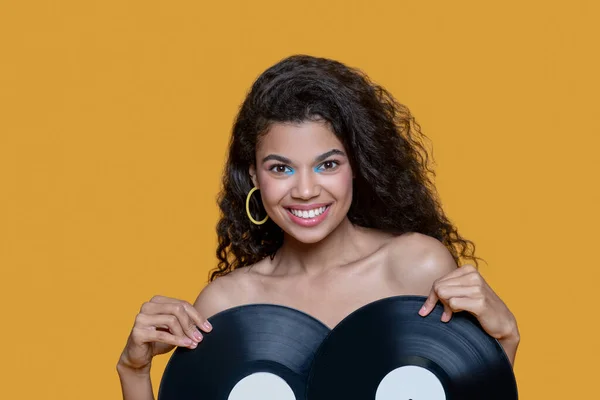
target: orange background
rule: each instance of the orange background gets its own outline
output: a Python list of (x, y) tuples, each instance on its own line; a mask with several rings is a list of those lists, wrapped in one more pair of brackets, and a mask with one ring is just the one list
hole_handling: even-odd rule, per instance
[[(193, 301), (215, 263), (216, 196), (232, 121), (249, 85), (266, 68), (289, 54), (303, 53), (334, 58), (364, 70), (412, 110), (433, 144), (438, 173), (437, 184), (446, 210), (461, 232), (477, 244), (478, 254), (489, 262), (480, 270), (517, 316), (523, 338), (515, 368), (522, 399), (570, 399), (597, 393), (598, 335), (591, 325), (596, 316), (598, 267), (594, 252), (600, 223), (598, 177), (600, 63), (598, 53), (600, 7), (593, 1), (418, 2), (414, 1), (221, 1), (10, 1), (0, 3), (0, 239), (2, 352), (0, 398), (98, 399), (121, 398), (115, 365), (140, 305), (156, 293)], [(168, 356), (155, 359), (152, 377), (156, 388)]]

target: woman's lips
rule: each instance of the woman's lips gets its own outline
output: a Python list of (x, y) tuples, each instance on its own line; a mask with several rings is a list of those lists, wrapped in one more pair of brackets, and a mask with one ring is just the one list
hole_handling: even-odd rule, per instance
[[(330, 209), (331, 203), (326, 205), (320, 205), (296, 207), (291, 207), (286, 209), (291, 220), (295, 223), (301, 226), (306, 227), (312, 227), (317, 225), (324, 221), (328, 214)], [(309, 217), (305, 218), (293, 214), (291, 210), (295, 210), (309, 213), (312, 209), (314, 214), (314, 211), (323, 207), (326, 208), (320, 214), (313, 217)]]

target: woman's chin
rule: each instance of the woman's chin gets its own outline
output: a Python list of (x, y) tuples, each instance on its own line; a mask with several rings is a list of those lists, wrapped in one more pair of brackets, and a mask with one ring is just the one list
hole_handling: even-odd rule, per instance
[(336, 226), (332, 227), (328, 224), (324, 224), (317, 227), (308, 228), (300, 227), (293, 225), (288, 225), (284, 230), (288, 236), (295, 241), (304, 244), (314, 244), (318, 243), (322, 241), (332, 234), (332, 232), (336, 230)]
[(335, 221), (336, 214), (327, 212), (321, 216), (313, 218), (300, 218), (288, 212), (285, 218), (277, 223), (284, 231), (289, 238), (299, 243), (306, 244), (315, 244), (321, 242), (334, 232), (340, 225), (343, 221)]
[(330, 234), (329, 230), (320, 229), (312, 228), (300, 228), (293, 226), (289, 226), (282, 227), (288, 240), (292, 239), (291, 240), (299, 243), (306, 244), (314, 244), (319, 242), (326, 238)]

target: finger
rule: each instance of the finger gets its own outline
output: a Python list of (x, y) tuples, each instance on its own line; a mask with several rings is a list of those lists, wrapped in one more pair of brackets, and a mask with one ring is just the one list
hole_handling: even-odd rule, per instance
[(165, 296), (158, 295), (154, 295), (150, 300), (150, 302), (155, 303), (177, 303), (181, 302), (181, 300)]
[(444, 309), (444, 310), (441, 316), (441, 321), (446, 323), (449, 322), (452, 317), (453, 313), (453, 312), (450, 306), (447, 301), (443, 300), (439, 300), (442, 302)]
[(420, 310), (419, 314), (424, 317), (431, 313), (438, 301), (443, 305), (444, 310), (442, 314), (441, 319), (443, 322), (447, 322), (451, 319), (452, 315), (452, 309), (445, 300), (439, 298), (433, 288), (432, 291)]
[(140, 314), (136, 319), (137, 327), (141, 328), (152, 329), (160, 329), (165, 330), (177, 337), (187, 337), (183, 330), (176, 316), (172, 315), (164, 314), (152, 315)]
[[(202, 334), (198, 329), (195, 322), (188, 312), (194, 307), (184, 302), (180, 301), (176, 303), (156, 303), (150, 302), (143, 305), (141, 310), (142, 314), (151, 315), (170, 315), (176, 317), (180, 326), (188, 337), (196, 342), (200, 342), (202, 339)], [(197, 310), (196, 312), (196, 318), (197, 316)]]
[(198, 327), (204, 331), (208, 333), (208, 332), (212, 331), (212, 326), (208, 320), (202, 316), (196, 308), (189, 303), (185, 303), (185, 309), (188, 314), (192, 319), (196, 325)]
[[(176, 316), (165, 314), (152, 315), (140, 314), (136, 318), (136, 322), (135, 329), (148, 332), (155, 330), (171, 334), (177, 341), (175, 345), (188, 347), (194, 349), (202, 339), (200, 335), (200, 339), (187, 337), (184, 332)], [(143, 336), (143, 341), (148, 341), (147, 339), (155, 336), (148, 334)], [(167, 341), (168, 344), (172, 344), (175, 342)]]
[[(462, 274), (457, 277), (443, 278), (436, 280), (432, 286), (431, 292), (428, 297), (419, 311), (420, 316), (425, 316), (429, 314), (434, 309), (436, 304), (440, 299), (439, 294), (439, 290), (444, 287), (449, 286), (459, 286), (463, 285)], [(452, 274), (456, 271), (454, 271), (450, 274)]]
[(208, 320), (202, 317), (198, 311), (189, 303), (184, 301), (163, 296), (154, 296), (148, 304), (182, 304), (186, 312), (195, 323), (197, 327), (201, 329), (205, 332), (209, 332), (212, 330), (212, 326)]
[(444, 285), (437, 290), (438, 297), (443, 301), (447, 301), (451, 298), (456, 297), (467, 297), (478, 298), (482, 296), (481, 286), (453, 285)]
[(164, 331), (140, 328), (133, 328), (132, 335), (137, 338), (136, 341), (140, 341), (143, 343), (159, 342), (175, 346), (182, 346), (194, 348), (198, 345), (190, 339), (184, 336), (179, 338), (172, 334)]
[(197, 342), (201, 341), (203, 336), (199, 330), (195, 321), (190, 317), (190, 312), (193, 307), (189, 303), (183, 302), (175, 304), (164, 304), (168, 307), (172, 309), (172, 313), (177, 317), (182, 328), (186, 335), (192, 339)]
[(448, 303), (452, 309), (456, 312), (465, 311), (469, 312), (477, 317), (481, 315), (484, 310), (485, 302), (483, 298), (457, 297), (449, 299)]
[(449, 322), (454, 312), (460, 311), (452, 306), (453, 299), (465, 297), (466, 298), (482, 298), (482, 290), (481, 286), (473, 285), (463, 285), (464, 277), (468, 275), (464, 275), (464, 276), (443, 282), (443, 283), (436, 287), (436, 292), (440, 301), (444, 306), (444, 311), (441, 317), (441, 322)]
[(430, 293), (419, 311), (419, 315), (423, 316), (424, 317), (428, 315), (435, 307), (439, 299), (436, 292), (433, 286), (430, 292)]
[[(166, 314), (150, 315), (140, 314), (136, 319), (136, 329), (149, 332), (156, 331), (172, 335), (176, 342), (170, 341), (163, 342), (169, 344), (174, 344), (180, 346), (185, 346), (192, 349), (196, 348), (199, 342), (202, 341), (202, 336), (190, 338), (184, 332), (178, 319), (175, 315)], [(155, 338), (156, 336), (149, 333), (144, 336), (145, 340)], [(163, 338), (166, 336), (158, 336)]]
[(448, 278), (436, 281), (434, 285), (437, 292), (441, 287), (452, 286), (484, 286), (485, 282), (479, 273), (476, 272), (472, 273), (466, 273), (462, 275), (455, 277)]
[[(476, 269), (473, 265), (468, 264), (454, 270), (448, 274), (440, 278), (434, 282), (432, 289), (428, 297), (419, 311), (420, 316), (426, 316), (434, 309), (437, 302), (441, 301), (444, 306), (445, 310), (441, 319), (448, 321), (450, 318), (452, 313), (448, 306), (439, 298), (438, 293), (439, 288), (447, 286), (460, 286), (465, 284), (465, 277), (472, 275), (479, 275)], [(470, 283), (476, 279), (470, 279)]]

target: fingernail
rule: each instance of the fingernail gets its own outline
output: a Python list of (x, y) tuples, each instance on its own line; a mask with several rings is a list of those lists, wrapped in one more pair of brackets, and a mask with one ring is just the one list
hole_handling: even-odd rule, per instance
[(193, 343), (189, 346), (191, 349), (195, 349), (197, 347), (197, 343)]
[(203, 325), (204, 328), (208, 330), (211, 330), (212, 328), (212, 326), (209, 321), (205, 321)]
[(445, 312), (443, 312), (441, 317), (442, 321), (446, 322), (448, 319), (448, 314)]
[(193, 335), (197, 342), (200, 342), (202, 339), (202, 334), (197, 330), (196, 329), (193, 333)]
[(184, 338), (186, 339), (182, 339), (184, 340), (182, 341), (185, 346), (189, 346), (193, 344), (193, 341), (191, 339), (187, 338)]
[(423, 316), (426, 310), (426, 306), (424, 304), (419, 311), (419, 314)]

